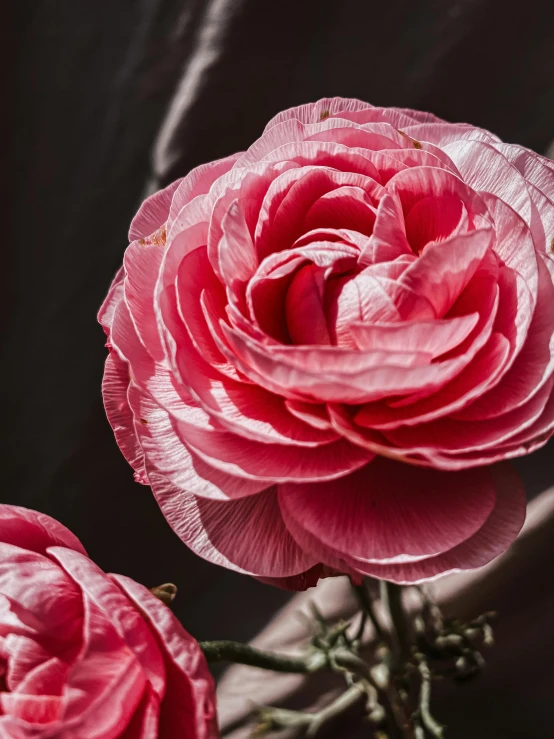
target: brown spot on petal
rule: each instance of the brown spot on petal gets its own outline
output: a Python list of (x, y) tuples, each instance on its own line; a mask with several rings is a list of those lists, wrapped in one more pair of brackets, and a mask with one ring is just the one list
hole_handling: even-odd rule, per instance
[(551, 241), (550, 246), (550, 250), (554, 255), (554, 237)]
[(140, 418), (140, 422), (144, 425), (148, 425), (148, 421), (145, 419), (144, 418)]
[(165, 245), (167, 236), (166, 231), (166, 226), (165, 223), (162, 227), (146, 238), (142, 238), (138, 240), (139, 245), (143, 246), (147, 246), (151, 245), (156, 246), (161, 245)]
[(156, 245), (165, 245), (167, 236), (165, 223), (158, 231), (153, 234), (152, 243)]
[(322, 121), (326, 119), (330, 116), (330, 111), (328, 110), (324, 110), (320, 115), (320, 121)]
[(408, 140), (412, 145), (414, 148), (418, 149), (422, 149), (422, 144), (418, 141), (414, 139), (413, 139), (400, 129), (396, 129), (398, 133)]

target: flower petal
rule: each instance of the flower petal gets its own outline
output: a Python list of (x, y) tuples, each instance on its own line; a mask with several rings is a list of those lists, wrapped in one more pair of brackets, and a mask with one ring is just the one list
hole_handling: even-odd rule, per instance
[(112, 575), (113, 579), (147, 619), (165, 663), (166, 684), (160, 711), (159, 736), (178, 736), (184, 739), (217, 739), (219, 735), (216, 724), (215, 686), (204, 656), (198, 644), (185, 630), (167, 606), (162, 603), (146, 588), (127, 577), (119, 575)]
[(84, 547), (74, 534), (60, 523), (45, 514), (17, 506), (2, 504), (0, 508), (0, 543), (9, 544), (40, 554), (45, 554), (49, 546), (63, 546), (86, 555)]
[(472, 536), (485, 522), (495, 503), (494, 485), (488, 475), (471, 470), (454, 474), (409, 466), (378, 457), (360, 470), (335, 482), (316, 485), (285, 484), (279, 486), (279, 502), (287, 525), (301, 545), (303, 530), (343, 557), (379, 562), (388, 561), (406, 561), (434, 555), (448, 550)]
[(299, 547), (286, 528), (281, 515), (274, 487), (269, 487), (263, 492), (240, 500), (228, 501), (208, 500), (177, 490), (165, 480), (153, 473), (150, 478), (154, 493), (165, 517), (182, 541), (200, 556), (214, 563), (236, 571), (262, 577), (286, 577), (300, 573), (314, 565), (316, 560)]

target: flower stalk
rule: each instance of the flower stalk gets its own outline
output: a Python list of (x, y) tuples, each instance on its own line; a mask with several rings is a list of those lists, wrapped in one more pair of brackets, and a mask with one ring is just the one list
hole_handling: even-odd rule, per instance
[[(367, 581), (354, 588), (362, 610), (357, 624), (342, 622), (332, 625), (313, 607), (313, 617), (317, 629), (305, 654), (289, 655), (263, 650), (233, 641), (201, 641), (200, 646), (208, 662), (233, 662), (273, 671), (308, 675), (328, 669), (345, 679), (346, 687), (329, 705), (316, 712), (294, 711), (279, 707), (266, 706), (256, 709), (256, 734), (261, 735), (292, 727), (299, 728), (307, 738), (318, 736), (323, 727), (343, 716), (352, 713), (356, 705), (363, 706), (363, 712), (372, 729), (373, 739), (444, 739), (444, 727), (433, 715), (431, 708), (432, 682), (435, 676), (452, 677), (457, 680), (465, 680), (473, 676), (484, 664), (479, 648), (492, 645), (491, 621), (496, 614), (486, 613), (466, 623), (456, 620), (445, 620), (437, 607), (422, 590), (422, 605), (412, 613), (404, 608), (403, 587), (384, 581), (380, 583), (381, 605), (389, 626), (385, 629), (377, 615), (375, 604), (377, 590), (369, 587)], [(374, 625), (375, 641), (369, 659), (362, 653), (364, 628), (368, 620)]]
[(400, 665), (410, 661), (411, 655), (410, 629), (407, 615), (404, 610), (402, 599), (402, 587), (394, 583), (382, 580), (380, 584), (381, 598), (384, 607), (389, 614), (391, 623), (390, 637), (392, 645), (392, 649), (396, 665)]
[(249, 645), (227, 640), (205, 641), (198, 643), (208, 662), (229, 662), (251, 666), (278, 672), (308, 674), (316, 672), (327, 666), (327, 658), (324, 653), (315, 651), (309, 655), (295, 657), (257, 649)]

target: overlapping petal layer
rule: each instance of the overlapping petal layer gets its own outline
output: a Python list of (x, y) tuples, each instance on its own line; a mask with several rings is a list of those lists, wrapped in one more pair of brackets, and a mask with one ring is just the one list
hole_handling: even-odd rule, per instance
[(506, 549), (524, 520), (523, 490), (503, 461), (544, 444), (554, 430), (554, 313), (554, 269), (550, 249), (554, 233), (554, 168), (545, 159), (467, 124), (452, 124), (418, 111), (377, 108), (360, 101), (333, 98), (287, 110), (270, 121), (262, 135), (245, 153), (201, 167), (146, 202), (134, 221), (127, 256), (100, 314), (112, 352), (107, 362), (104, 394), (106, 409), (120, 445), (140, 481), (150, 484), (169, 522), (188, 545), (213, 562), (293, 587), (310, 584), (322, 572), (368, 573), (404, 582), (434, 577), (443, 572), (479, 566)]
[(169, 609), (148, 590), (130, 579), (104, 573), (89, 559), (77, 538), (60, 524), (43, 513), (0, 504), (0, 736), (21, 739), (45, 739), (53, 737), (87, 737), (91, 739), (152, 739), (176, 735), (188, 739), (214, 739), (219, 735), (215, 723), (215, 689), (200, 647), (185, 631)]

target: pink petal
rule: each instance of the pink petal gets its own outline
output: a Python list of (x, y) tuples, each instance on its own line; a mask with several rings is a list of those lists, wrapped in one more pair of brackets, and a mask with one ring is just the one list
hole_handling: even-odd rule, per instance
[(322, 402), (327, 401), (358, 403), (401, 392), (420, 390), (423, 384), (444, 383), (461, 368), (463, 360), (455, 359), (446, 367), (430, 364), (430, 355), (420, 352), (397, 353), (392, 357), (389, 352), (362, 353), (358, 350), (342, 349), (336, 347), (278, 346), (266, 347), (254, 341), (236, 329), (231, 330), (223, 324), (224, 332), (233, 351), (235, 366), (249, 378), (267, 389), (290, 399)]
[(533, 202), (533, 216), (531, 222), (531, 229), (537, 254), (547, 255), (550, 259), (553, 253), (552, 249), (554, 229), (554, 203), (546, 197), (543, 193), (527, 181), (526, 185)]
[[(292, 343), (287, 324), (285, 309), (287, 292), (294, 277), (305, 261), (301, 255), (294, 255), (288, 251), (271, 255), (264, 260), (254, 276), (249, 282), (246, 293), (246, 299), (250, 317), (257, 328), (276, 341), (287, 344)], [(281, 259), (282, 263), (271, 270), (268, 263), (287, 254), (287, 259)], [(233, 323), (238, 323), (236, 315), (230, 308), (229, 317)], [(247, 318), (240, 323), (246, 331), (251, 330)]]
[(411, 142), (410, 148), (400, 148), (369, 152), (364, 153), (377, 168), (382, 184), (387, 184), (398, 172), (415, 167), (429, 167), (445, 169), (452, 174), (461, 177), (454, 163), (442, 150), (427, 143), (421, 144), (421, 148), (414, 148), (414, 141), (408, 137), (402, 145), (404, 146)]
[(328, 118), (324, 123), (305, 127), (306, 140), (319, 141), (333, 141), (353, 148), (357, 148), (367, 155), (371, 151), (393, 150), (405, 147), (406, 143), (405, 136), (394, 127), (384, 122), (373, 123), (361, 126), (348, 120), (339, 118)]
[[(493, 480), (496, 496), (494, 508), (481, 528), (464, 542), (437, 556), (406, 563), (384, 565), (359, 563), (359, 569), (366, 574), (402, 584), (408, 584), (433, 579), (446, 574), (482, 567), (506, 551), (515, 540), (524, 522), (526, 509), (525, 493), (520, 478), (508, 464), (501, 464), (489, 469)], [(485, 476), (489, 470), (482, 469), (473, 471)]]
[[(223, 227), (224, 220), (233, 202), (239, 200), (244, 219), (243, 223), (238, 224), (243, 233), (245, 223), (250, 236), (254, 234), (258, 217), (263, 208), (263, 203), (270, 188), (275, 187), (275, 181), (287, 175), (300, 169), (294, 162), (259, 162), (247, 168), (238, 168), (234, 169), (218, 181), (219, 186), (210, 193), (209, 214), (209, 230), (207, 242), (209, 259), (218, 273), (219, 245), (224, 234)], [(256, 243), (259, 259), (263, 258)]]
[(267, 131), (273, 127), (287, 120), (297, 120), (303, 123), (315, 123), (325, 119), (330, 116), (353, 111), (364, 110), (372, 110), (373, 106), (368, 103), (352, 98), (332, 97), (334, 98), (323, 98), (316, 102), (293, 107), (281, 112), (272, 118), (267, 124), (264, 131)]
[(359, 324), (352, 324), (351, 331), (360, 350), (373, 351), (387, 349), (392, 352), (399, 351), (422, 351), (431, 355), (434, 359), (457, 347), (462, 341), (468, 337), (479, 321), (479, 313), (473, 313), (469, 315), (427, 322), (403, 321), (393, 323)]
[(355, 417), (356, 424), (368, 428), (385, 430), (405, 426), (414, 427), (414, 441), (412, 446), (416, 444), (418, 425), (448, 415), (465, 406), (471, 408), (471, 402), (476, 398), (487, 397), (485, 393), (490, 385), (497, 380), (507, 363), (511, 350), (508, 340), (500, 333), (493, 333), (489, 340), (462, 371), (436, 393), (422, 397), (420, 392), (411, 404), (385, 403), (363, 406)]
[(340, 111), (332, 115), (341, 119), (352, 121), (359, 124), (386, 122), (398, 129), (409, 125), (413, 125), (418, 122), (415, 118), (410, 115), (411, 111), (394, 108), (367, 107), (356, 110), (346, 111)]
[(208, 289), (213, 299), (213, 304), (223, 310), (226, 301), (223, 287), (215, 275), (208, 258), (206, 247), (200, 247), (185, 255), (178, 269), (177, 288), (178, 307), (181, 317), (189, 332), (190, 337), (199, 353), (209, 362), (213, 365), (225, 364), (225, 359), (218, 349), (207, 326), (200, 302), (203, 291)]
[(97, 319), (102, 326), (107, 336), (110, 335), (114, 312), (117, 306), (123, 299), (123, 292), (124, 270), (122, 266), (116, 274), (113, 280), (107, 295), (98, 313)]
[(329, 116), (322, 121), (310, 123), (305, 123), (293, 118), (286, 119), (267, 127), (262, 135), (236, 162), (235, 168), (249, 167), (265, 159), (281, 146), (296, 142), (311, 141), (323, 141), (372, 150), (402, 148), (406, 142), (406, 137), (399, 133), (396, 128), (388, 123), (380, 122), (364, 125), (339, 117)]
[(157, 735), (159, 723), (160, 703), (159, 698), (150, 687), (146, 687), (142, 700), (129, 723), (123, 733), (118, 739), (150, 739), (150, 737)]
[(164, 659), (166, 679), (165, 693), (161, 705), (159, 729), (159, 736), (178, 736), (184, 739), (215, 739), (219, 736), (216, 724), (215, 685), (202, 652), (198, 644), (185, 630), (170, 610), (144, 587), (127, 577), (119, 575), (112, 575), (113, 579), (147, 619)]
[(315, 428), (323, 430), (331, 429), (331, 426), (325, 404), (309, 403), (292, 400), (286, 400), (285, 404), (289, 412)]
[(58, 706), (54, 702), (49, 706), (55, 711), (42, 719), (45, 721), (52, 721), (61, 717), (64, 706), (63, 696), (69, 665), (58, 658), (52, 657), (36, 667), (26, 675), (25, 679), (21, 681), (12, 695), (20, 695), (23, 699), (31, 696), (40, 697), (58, 696)]
[(138, 662), (119, 640), (109, 625), (100, 625), (97, 609), (89, 604), (90, 615), (87, 624), (87, 640), (88, 650), (82, 655), (82, 659), (69, 674), (66, 690), (66, 705), (64, 713), (64, 729), (68, 734), (73, 728), (74, 734), (85, 739), (117, 739), (131, 722), (135, 712), (139, 708), (146, 685), (144, 675)]
[(240, 200), (236, 199), (229, 206), (221, 222), (222, 236), (218, 244), (218, 261), (219, 273), (225, 283), (231, 291), (236, 290), (235, 283), (245, 283), (254, 273), (258, 265), (258, 260), (252, 237), (248, 229), (243, 211), (243, 205)]
[(229, 432), (204, 429), (180, 421), (175, 423), (176, 432), (207, 464), (231, 476), (243, 477), (247, 480), (277, 482), (297, 479), (314, 481), (335, 479), (363, 465), (371, 455), (341, 439), (312, 447), (262, 443), (250, 440)]
[(433, 466), (445, 469), (457, 469), (461, 467), (469, 466), (469, 459), (466, 455), (466, 463), (462, 465), (450, 460), (448, 453), (453, 452), (466, 453), (474, 452), (477, 458), (482, 450), (501, 444), (534, 423), (541, 415), (550, 396), (554, 378), (553, 378), (524, 405), (500, 416), (482, 420), (478, 423), (469, 424), (464, 421), (457, 421), (452, 418), (439, 419), (433, 422), (418, 425), (416, 431), (400, 427), (386, 431), (385, 435), (394, 447), (401, 448), (416, 454), (423, 455)]
[(413, 207), (407, 213), (405, 221), (406, 235), (411, 247), (414, 252), (419, 254), (428, 244), (442, 241), (465, 230), (464, 226), (467, 222), (467, 214), (461, 200), (455, 196), (447, 195), (443, 196), (430, 196), (417, 201)]
[(310, 165), (315, 165), (363, 175), (380, 182), (380, 177), (375, 165), (360, 151), (332, 141), (295, 141), (278, 147), (265, 155), (264, 161), (273, 162), (291, 161), (302, 167)]
[[(51, 554), (82, 590), (88, 617), (93, 625), (94, 633), (89, 634), (85, 626), (85, 638), (90, 638), (88, 649), (91, 653), (97, 649), (95, 642), (97, 638), (100, 653), (109, 645), (107, 657), (112, 650), (123, 653), (130, 649), (134, 659), (140, 664), (143, 675), (149, 682), (153, 689), (161, 698), (164, 694), (166, 679), (163, 661), (156, 642), (141, 614), (123, 594), (112, 576), (108, 575), (89, 559), (78, 554), (74, 554), (59, 548), (51, 549)], [(70, 675), (69, 682), (71, 682), (74, 675)], [(81, 671), (77, 666), (76, 673)]]
[(541, 191), (549, 200), (554, 201), (554, 169), (551, 160), (532, 151), (523, 147), (512, 144), (505, 144), (501, 142), (497, 142), (494, 147), (503, 154), (518, 170), (522, 174), (526, 181)]
[(317, 485), (288, 484), (279, 486), (279, 502), (287, 525), (301, 545), (303, 530), (334, 552), (347, 558), (357, 558), (368, 561), (407, 561), (441, 553), (466, 540), (483, 525), (494, 505), (495, 499), (494, 487), (488, 475), (471, 470), (455, 474), (406, 466), (378, 456), (362, 469), (332, 484), (324, 483)]
[(175, 181), (163, 189), (156, 192), (145, 199), (131, 223), (129, 231), (129, 240), (134, 241), (148, 236), (154, 232), (164, 224), (168, 217), (174, 193), (183, 181), (182, 178)]
[(210, 416), (218, 420), (221, 426), (248, 439), (271, 443), (292, 444), (304, 446), (315, 446), (338, 438), (333, 432), (323, 433), (300, 421), (287, 410), (284, 399), (252, 384), (237, 382), (218, 373), (200, 358), (189, 354), (188, 360), (181, 368), (181, 375), (196, 400)]
[[(319, 281), (327, 282), (335, 275), (355, 268), (358, 254), (356, 247), (338, 242), (317, 241), (318, 232), (310, 232), (314, 239), (305, 244), (296, 244), (290, 249), (272, 254), (265, 258), (248, 285), (246, 295), (247, 312), (256, 326), (251, 325), (250, 320), (238, 315), (234, 305), (228, 305), (227, 312), (233, 324), (255, 338), (259, 338), (258, 327), (270, 337), (281, 343), (290, 344), (292, 341), (287, 322), (288, 303), (301, 296), (297, 292), (310, 285), (301, 269), (308, 271), (313, 270)], [(318, 336), (326, 340), (321, 343), (329, 343), (329, 338), (325, 337), (326, 327), (325, 317), (320, 310)], [(301, 280), (295, 286), (290, 297), (286, 295), (294, 282)], [(305, 297), (309, 298), (309, 291)]]
[(454, 162), (458, 168), (464, 181), (478, 192), (486, 192), (496, 196), (509, 206), (529, 225), (531, 221), (531, 201), (523, 178), (520, 173), (495, 146), (482, 141), (468, 140), (462, 140), (447, 144), (444, 149)]
[[(399, 281), (400, 285), (409, 289), (418, 295), (423, 295), (432, 305), (438, 317), (442, 317), (448, 312), (475, 274), (492, 243), (493, 233), (491, 229), (482, 229), (448, 239), (442, 242), (428, 245), (419, 258), (404, 272)], [(399, 295), (396, 301), (400, 311), (405, 300), (404, 295)]]
[[(249, 479), (226, 473), (205, 462), (189, 445), (185, 444), (175, 427), (175, 422), (167, 412), (137, 388), (132, 387), (129, 394), (132, 407), (137, 415), (136, 432), (145, 451), (145, 463), (149, 470), (154, 470), (168, 478), (176, 488), (209, 498), (224, 499), (254, 494), (265, 488), (268, 483), (255, 479)], [(183, 404), (183, 414), (188, 409)], [(205, 412), (197, 409), (205, 418)]]
[[(432, 395), (438, 389), (436, 385), (424, 386), (409, 395), (389, 402), (390, 410), (384, 409), (385, 417), (393, 421), (392, 426), (397, 426), (405, 421), (411, 424), (441, 416), (464, 405), (496, 382), (500, 378), (499, 371), (505, 371), (513, 354), (514, 346), (497, 331), (493, 332), (496, 327), (500, 304), (498, 279), (499, 271), (496, 257), (490, 251), (476, 274), (448, 314), (450, 317), (465, 316), (474, 312), (479, 313), (479, 321), (473, 332), (455, 350), (444, 355), (440, 361), (441, 365), (449, 375), (449, 380), (440, 386), (440, 394)], [(502, 292), (502, 303), (516, 300), (510, 291), (507, 295)]]
[(536, 296), (538, 276), (537, 260), (534, 242), (531, 231), (521, 217), (503, 201), (493, 196), (483, 193), (482, 197), (486, 204), (495, 229), (494, 251), (503, 262), (511, 269), (520, 274), (526, 283), (532, 295)]
[(484, 228), (487, 224), (487, 209), (482, 198), (459, 178), (451, 172), (443, 168), (423, 166), (416, 166), (401, 171), (388, 182), (386, 187), (387, 191), (398, 195), (402, 204), (404, 215), (408, 213), (418, 201), (431, 196), (437, 197), (452, 196), (459, 198), (464, 205), (468, 213), (470, 226)]
[(179, 181), (179, 186), (171, 203), (171, 207), (168, 216), (168, 226), (171, 227), (175, 221), (179, 219), (180, 213), (185, 206), (198, 196), (206, 194), (210, 191), (211, 187), (216, 180), (231, 170), (240, 155), (235, 154), (228, 157), (206, 163), (199, 166), (189, 172), (188, 175)]
[(106, 360), (102, 385), (102, 392), (105, 410), (119, 447), (126, 460), (136, 472), (138, 481), (144, 482), (143, 452), (134, 429), (134, 418), (127, 399), (127, 393), (129, 385), (129, 371), (127, 363), (119, 358), (116, 352), (111, 352)]
[(525, 335), (525, 343), (509, 370), (497, 385), (473, 403), (459, 412), (456, 416), (459, 420), (471, 421), (500, 415), (520, 406), (542, 387), (554, 370), (554, 312), (550, 309), (554, 302), (554, 264), (550, 263), (550, 270), (543, 258), (538, 258), (539, 274), (538, 299), (531, 323)]
[(81, 553), (86, 554), (83, 546), (76, 536), (59, 522), (44, 514), (23, 507), (0, 504), (0, 543), (9, 544), (40, 554), (45, 554), (49, 546), (63, 546)]
[(314, 230), (318, 228), (331, 228), (336, 229), (347, 228), (369, 236), (372, 232), (375, 219), (375, 209), (372, 201), (361, 188), (352, 186), (343, 186), (325, 194), (315, 202), (306, 213), (303, 227), (305, 231)]
[[(82, 607), (79, 590), (58, 566), (49, 557), (49, 551), (44, 555), (22, 549), (10, 544), (0, 543), (0, 589), (2, 605), (0, 609), (0, 628), (3, 634), (15, 633), (25, 635), (32, 639), (43, 640), (48, 649), (55, 649), (73, 640), (78, 644), (82, 625)], [(66, 549), (69, 553), (74, 550)]]
[(390, 261), (404, 254), (412, 254), (406, 235), (403, 214), (398, 198), (386, 193), (379, 202), (373, 232), (360, 256), (360, 264), (367, 266), (380, 262)]
[(473, 464), (487, 464), (495, 461), (512, 458), (528, 454), (544, 446), (554, 434), (554, 391), (550, 395), (541, 414), (532, 424), (516, 435), (511, 437), (504, 443), (494, 448), (478, 454), (468, 455), (460, 455), (457, 459), (470, 459)]
[(457, 142), (463, 140), (485, 141), (483, 142), (494, 144), (501, 141), (495, 135), (483, 129), (464, 123), (426, 122), (407, 127), (404, 129), (406, 133), (415, 139), (422, 142), (428, 142), (443, 147), (452, 142)]
[(310, 226), (304, 229), (304, 219), (310, 209), (323, 195), (343, 186), (351, 186), (364, 190), (371, 202), (377, 203), (383, 189), (376, 181), (362, 175), (334, 170), (329, 168), (307, 166), (286, 172), (277, 177), (268, 189), (260, 210), (255, 236), (256, 247), (260, 260), (273, 251), (279, 251), (291, 246), (294, 242), (305, 230), (309, 230)]
[[(39, 695), (2, 692), (0, 696), (0, 710), (4, 713), (17, 720), (17, 724), (22, 728), (22, 725), (33, 726), (32, 732), (36, 736), (41, 724), (47, 732), (51, 727), (47, 725), (59, 720), (63, 711), (63, 701), (58, 695)], [(3, 736), (18, 739), (17, 734), (8, 733)], [(19, 736), (32, 736), (27, 733)]]
[(135, 241), (126, 250), (124, 258), (124, 265), (126, 277), (124, 291), (125, 299), (138, 334), (142, 342), (149, 352), (158, 362), (164, 358), (164, 350), (159, 336), (159, 332), (154, 311), (154, 292), (164, 253), (163, 247), (159, 245), (146, 246)]
[(304, 267), (297, 272), (292, 280), (286, 296), (286, 317), (288, 332), (294, 344), (321, 344), (330, 345), (331, 341), (329, 335), (324, 310), (325, 270), (312, 264)]
[(271, 487), (257, 495), (233, 501), (222, 501), (208, 500), (178, 491), (163, 479), (153, 474), (151, 478), (154, 493), (165, 517), (179, 537), (200, 556), (214, 563), (236, 571), (263, 577), (285, 577), (303, 572), (317, 561), (305, 553), (294, 541), (283, 522), (277, 502), (275, 488)]
[(392, 110), (396, 110), (408, 116), (413, 119), (418, 123), (425, 123), (442, 124), (449, 125), (442, 119), (431, 113), (422, 111), (403, 108), (392, 108)]

